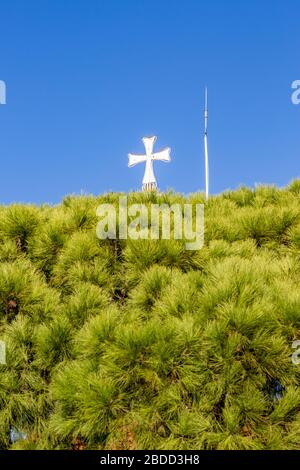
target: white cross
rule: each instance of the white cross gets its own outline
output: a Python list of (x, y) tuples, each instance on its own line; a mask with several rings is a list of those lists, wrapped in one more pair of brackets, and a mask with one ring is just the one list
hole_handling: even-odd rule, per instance
[(171, 152), (170, 148), (166, 148), (159, 152), (153, 153), (153, 147), (155, 142), (157, 138), (155, 135), (151, 137), (146, 137), (142, 139), (145, 147), (146, 153), (145, 155), (137, 155), (129, 153), (128, 156), (128, 166), (131, 167), (137, 164), (142, 162), (146, 162), (144, 175), (143, 180), (143, 190), (148, 191), (157, 190), (157, 184), (153, 169), (153, 161), (158, 160), (166, 162), (170, 162), (170, 152)]

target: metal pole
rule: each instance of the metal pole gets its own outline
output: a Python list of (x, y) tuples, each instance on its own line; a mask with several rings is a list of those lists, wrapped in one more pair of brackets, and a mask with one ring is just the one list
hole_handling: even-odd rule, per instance
[(205, 110), (204, 114), (205, 122), (204, 145), (205, 157), (205, 197), (206, 201), (208, 201), (209, 195), (209, 173), (208, 152), (208, 91), (206, 87), (205, 89)]

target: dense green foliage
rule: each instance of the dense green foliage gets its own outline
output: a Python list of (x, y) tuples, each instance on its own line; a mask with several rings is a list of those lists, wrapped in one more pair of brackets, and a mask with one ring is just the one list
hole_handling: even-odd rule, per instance
[[(111, 193), (100, 197), (69, 196), (58, 206), (13, 205), (0, 208), (0, 339), (6, 342), (7, 365), (0, 365), (0, 449), (300, 449), (300, 367), (291, 362), (292, 342), (300, 338), (300, 180), (284, 189), (262, 186), (253, 191), (245, 187), (211, 198), (205, 208), (205, 247), (198, 251), (186, 251), (181, 240), (99, 240), (96, 236), (96, 207), (103, 202), (117, 203), (119, 195)], [(131, 193), (128, 202), (203, 203), (203, 195), (196, 194), (186, 197), (171, 192), (164, 194)], [(10, 428), (26, 433), (27, 439), (11, 444)], [(275, 380), (283, 385), (282, 399), (275, 398), (272, 389)]]

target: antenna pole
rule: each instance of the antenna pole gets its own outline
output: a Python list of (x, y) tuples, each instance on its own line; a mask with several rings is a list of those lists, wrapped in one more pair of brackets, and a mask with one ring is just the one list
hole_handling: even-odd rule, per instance
[(209, 195), (209, 174), (208, 153), (208, 91), (206, 86), (205, 91), (205, 109), (204, 113), (205, 125), (204, 142), (205, 160), (205, 197), (206, 201), (208, 201)]

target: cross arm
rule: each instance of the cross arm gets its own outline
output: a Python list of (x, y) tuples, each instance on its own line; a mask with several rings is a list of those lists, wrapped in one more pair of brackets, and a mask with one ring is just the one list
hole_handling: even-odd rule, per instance
[(131, 167), (136, 165), (139, 163), (145, 162), (147, 160), (147, 156), (145, 155), (137, 155), (129, 153), (128, 156), (128, 167)]
[(168, 146), (168, 148), (166, 148), (161, 151), (157, 152), (153, 154), (153, 158), (154, 160), (158, 160), (168, 162), (171, 160), (170, 154), (171, 150)]

